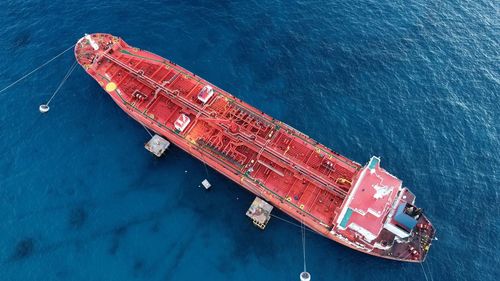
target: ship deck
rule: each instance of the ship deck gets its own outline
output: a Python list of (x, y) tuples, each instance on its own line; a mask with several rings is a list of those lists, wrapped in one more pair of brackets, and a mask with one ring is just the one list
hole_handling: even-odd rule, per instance
[[(360, 169), (360, 165), (323, 146), (306, 135), (258, 110), (179, 66), (154, 54), (130, 47), (121, 41), (92, 61), (94, 70), (104, 83), (113, 82), (116, 86), (116, 92), (123, 101), (145, 116), (186, 140), (190, 145), (195, 146), (209, 156), (206, 162), (210, 165), (209, 159), (215, 158), (220, 163), (243, 175), (280, 200), (284, 200), (322, 224), (331, 227), (342, 203), (350, 188), (353, 178)], [(214, 96), (205, 104), (198, 99), (197, 94), (207, 85), (213, 86)], [(188, 116), (191, 121), (183, 131), (176, 130), (175, 123), (181, 114)]]

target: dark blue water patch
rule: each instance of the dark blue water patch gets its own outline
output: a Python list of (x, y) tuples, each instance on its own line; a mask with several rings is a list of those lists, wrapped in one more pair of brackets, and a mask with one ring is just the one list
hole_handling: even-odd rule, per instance
[(154, 233), (158, 233), (160, 231), (161, 227), (161, 223), (160, 221), (156, 221), (155, 223), (154, 221), (150, 228), (150, 231)]
[(16, 49), (17, 49), (21, 48), (29, 44), (31, 40), (31, 34), (27, 32), (19, 32), (21, 33), (17, 34), (12, 43), (14, 51)]
[(23, 259), (28, 257), (32, 255), (35, 250), (35, 240), (32, 238), (25, 238), (21, 240), (16, 244), (10, 259), (14, 261)]
[(69, 226), (74, 229), (78, 229), (82, 227), (85, 223), (87, 219), (87, 213), (83, 207), (76, 207), (70, 211), (68, 222)]
[[(301, 130), (340, 153), (364, 164), (372, 154), (382, 157), (381, 165), (402, 180), (417, 196), (417, 203), (424, 208), (438, 230), (439, 241), (435, 241), (424, 269), (435, 280), (495, 280), (499, 258), (496, 245), (500, 150), (498, 118), (499, 86), (499, 50), (496, 5), (493, 1), (404, 2), (378, 1), (205, 1), (171, 2), (103, 1), (70, 2), (33, 0), (28, 2), (8, 1), (0, 11), (0, 85), (6, 85), (74, 43), (84, 32), (109, 32), (123, 37), (129, 44), (161, 54), (277, 118)], [(52, 280), (99, 280), (250, 280), (296, 280), (302, 268), (300, 229), (273, 218), (264, 232), (256, 229), (244, 214), (254, 197), (210, 168), (206, 174), (203, 164), (174, 147), (161, 159), (154, 158), (142, 148), (148, 137), (142, 127), (126, 116), (83, 70), (77, 69), (63, 87), (47, 115), (39, 115), (38, 106), (49, 98), (73, 60), (70, 52), (24, 82), (1, 94), (0, 113), (0, 234), (0, 272), (5, 280), (35, 280), (39, 276)], [(376, 259), (307, 232), (307, 265), (315, 280), (425, 280), (421, 266)], [(207, 177), (214, 186), (209, 192), (197, 186)]]
[(119, 249), (120, 243), (121, 238), (127, 233), (127, 227), (122, 225), (115, 228), (112, 233), (111, 244), (109, 247), (108, 251), (110, 255), (115, 255)]
[(145, 265), (143, 260), (138, 258), (138, 259), (135, 260), (132, 267), (134, 276), (135, 277), (139, 276), (139, 275), (143, 270)]

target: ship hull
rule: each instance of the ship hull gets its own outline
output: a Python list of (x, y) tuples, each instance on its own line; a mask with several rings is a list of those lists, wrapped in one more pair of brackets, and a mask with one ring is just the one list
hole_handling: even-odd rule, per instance
[[(351, 176), (331, 184), (333, 195), (327, 194), (328, 188), (321, 189), (313, 195), (321, 198), (309, 207), (295, 202), (296, 198), (281, 194), (279, 189), (267, 186), (265, 181), (260, 180), (256, 172), (246, 168), (255, 162), (228, 163), (227, 157), (219, 157), (213, 153), (208, 153), (207, 146), (201, 146), (201, 137), (191, 139), (187, 133), (168, 126), (168, 121), (158, 119), (162, 111), (151, 110), (155, 104), (153, 93), (147, 94), (148, 89), (154, 90), (154, 97), (163, 92), (170, 94), (164, 96), (175, 101), (178, 95), (182, 98), (183, 91), (178, 91), (161, 79), (157, 81), (152, 78), (161, 70), (156, 70), (151, 75), (134, 69), (133, 63), (135, 58), (141, 58), (141, 62), (152, 61), (166, 66), (169, 70), (196, 80), (198, 84), (212, 87), (222, 98), (229, 99), (234, 98), (216, 86), (172, 62), (154, 54), (131, 47), (119, 39), (106, 34), (94, 36), (99, 41), (94, 47), (92, 40), (86, 43), (83, 37), (75, 48), (75, 54), (79, 63), (83, 66), (87, 73), (95, 79), (111, 97), (118, 106), (132, 118), (150, 130), (167, 139), (175, 145), (257, 196), (262, 198), (317, 233), (325, 237), (355, 250), (375, 256), (394, 260), (412, 262), (421, 262), (424, 257), (412, 258), (386, 255), (351, 239), (336, 231), (334, 220), (340, 211), (342, 200), (336, 205), (325, 207), (321, 196), (332, 202), (337, 199), (335, 192), (345, 196), (350, 192), (350, 182), (360, 173), (362, 166), (353, 161), (347, 160), (331, 151), (330, 159), (341, 159), (347, 174)], [(301, 180), (324, 184), (324, 177), (309, 167), (302, 168), (301, 163), (293, 163), (289, 165), (296, 170), (300, 169)], [(252, 114), (259, 113), (264, 117), (259, 122), (273, 122), (279, 130), (283, 128), (297, 135), (301, 133), (240, 101), (238, 103)], [(271, 151), (267, 157), (271, 159), (278, 159), (273, 162), (261, 163), (268, 174), (274, 172), (284, 177), (288, 170), (275, 170), (286, 160), (279, 160)], [(199, 123), (205, 122), (209, 123), (211, 116), (200, 118), (204, 110), (210, 107), (202, 103), (194, 105), (201, 110), (190, 115), (193, 121), (187, 128), (194, 130)], [(143, 84), (157, 85), (157, 88), (150, 86), (145, 90), (129, 89), (124, 82), (135, 78)], [(228, 132), (232, 131), (233, 120), (219, 120), (215, 126), (222, 126)], [(268, 136), (264, 136), (260, 153), (266, 149), (269, 143), (274, 142), (273, 130)], [(178, 112), (191, 113), (190, 104), (185, 104)], [(299, 136), (306, 138), (305, 145), (309, 144), (309, 138), (303, 134)], [(319, 144), (314, 149), (323, 151), (324, 147)], [(94, 54), (90, 56), (82, 50), (89, 50)], [(119, 76), (120, 71), (125, 74), (128, 78)], [(280, 153), (285, 156), (289, 148)], [(342, 186), (343, 181), (348, 182), (347, 187)], [(120, 56), (114, 56), (113, 53), (121, 52)], [(228, 121), (227, 129), (223, 124)], [(247, 146), (254, 149), (254, 144)], [(180, 79), (176, 76), (170, 79)], [(311, 179), (305, 178), (310, 175)]]

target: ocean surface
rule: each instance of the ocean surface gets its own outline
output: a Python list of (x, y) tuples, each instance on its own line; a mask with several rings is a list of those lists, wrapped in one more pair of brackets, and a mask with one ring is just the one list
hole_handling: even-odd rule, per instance
[[(500, 7), (497, 1), (400, 1), (378, 0), (352, 1), (130, 1), (25, 1), (3, 0), (0, 11), (0, 89), (75, 43), (84, 33), (105, 32), (123, 37), (129, 44), (157, 53), (179, 64), (357, 162), (366, 163), (372, 154), (382, 157), (382, 166), (398, 177), (417, 195), (417, 202), (434, 222), (439, 240), (432, 245), (428, 259), (422, 266), (385, 260), (359, 253), (309, 232), (306, 237), (306, 266), (315, 281), (386, 280), (499, 280), (500, 101)], [(142, 147), (149, 137), (142, 127), (120, 110), (90, 76), (78, 67), (52, 101), (50, 113), (41, 115), (37, 107), (48, 100), (75, 58), (68, 52), (21, 83), (0, 94), (0, 280), (82, 280), (297, 280), (302, 268), (301, 233), (297, 227), (273, 218), (264, 232), (256, 229), (244, 214), (254, 196), (209, 168), (208, 177), (214, 187), (208, 192), (198, 186), (206, 176), (203, 164), (173, 146), (166, 157), (157, 160)], [(284, 213), (274, 211), (276, 215), (290, 220)]]

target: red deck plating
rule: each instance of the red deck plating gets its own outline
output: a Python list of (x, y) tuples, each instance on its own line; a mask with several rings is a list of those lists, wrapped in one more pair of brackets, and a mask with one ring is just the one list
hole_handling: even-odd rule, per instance
[[(404, 261), (423, 261), (435, 233), (432, 225), (414, 204), (414, 195), (401, 185), (401, 181), (380, 168), (379, 159), (374, 157), (365, 167), (338, 154), (291, 127), (269, 116), (172, 62), (154, 54), (129, 46), (121, 39), (108, 34), (92, 34), (81, 38), (75, 46), (75, 55), (79, 63), (108, 93), (125, 112), (139, 122), (234, 181), (324, 236), (357, 250), (377, 256)], [(405, 214), (397, 213), (396, 207), (405, 204)], [(416, 225), (410, 228), (402, 220), (416, 221)]]

